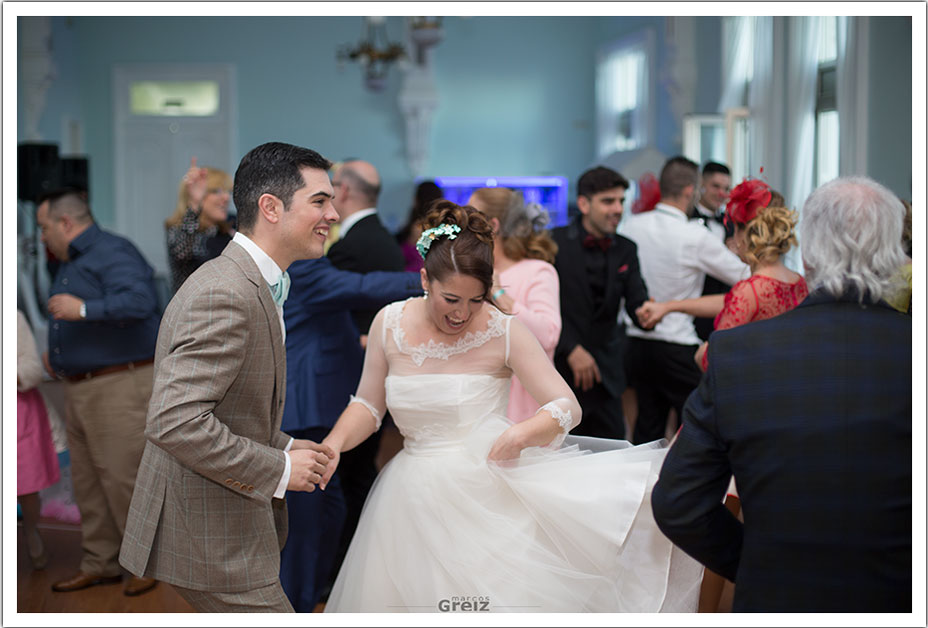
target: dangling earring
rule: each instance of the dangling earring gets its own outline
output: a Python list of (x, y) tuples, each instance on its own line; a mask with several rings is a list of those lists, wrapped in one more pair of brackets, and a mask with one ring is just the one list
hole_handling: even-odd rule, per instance
[(424, 297), (423, 297), (426, 301), (428, 298), (428, 294), (429, 296), (428, 290), (424, 290)]

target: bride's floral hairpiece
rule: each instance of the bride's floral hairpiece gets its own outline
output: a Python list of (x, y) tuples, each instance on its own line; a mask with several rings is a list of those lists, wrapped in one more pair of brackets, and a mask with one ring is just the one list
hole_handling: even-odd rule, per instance
[(421, 257), (424, 259), (433, 241), (443, 236), (447, 236), (451, 240), (456, 239), (457, 234), (461, 232), (461, 227), (455, 224), (444, 223), (439, 226), (424, 230), (417, 242), (416, 247)]

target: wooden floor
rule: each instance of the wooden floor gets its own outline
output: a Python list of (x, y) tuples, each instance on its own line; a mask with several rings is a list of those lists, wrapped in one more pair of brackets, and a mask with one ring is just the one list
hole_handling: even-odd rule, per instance
[[(34, 570), (26, 551), (21, 525), (18, 530), (17, 545), (17, 612), (22, 613), (99, 613), (103, 612), (122, 613), (185, 613), (194, 611), (167, 583), (160, 583), (150, 592), (134, 597), (124, 596), (122, 584), (100, 585), (80, 591), (61, 593), (51, 591), (51, 584), (68, 577), (77, 571), (81, 557), (81, 534), (78, 526), (45, 519), (39, 525), (49, 556), (49, 562), (44, 570)], [(377, 458), (378, 470), (402, 447), (402, 438), (394, 426), (389, 424), (382, 437), (381, 448)], [(720, 613), (730, 611), (733, 586), (727, 582), (719, 608)], [(314, 611), (319, 613), (324, 607), (320, 604)]]
[(81, 536), (79, 526), (44, 520), (38, 525), (49, 554), (48, 566), (42, 570), (34, 570), (26, 550), (21, 524), (17, 535), (17, 612), (22, 613), (91, 613), (106, 612), (123, 613), (130, 612), (153, 613), (193, 612), (192, 608), (169, 585), (160, 582), (153, 590), (139, 596), (131, 597), (123, 595), (123, 584), (100, 585), (79, 591), (63, 593), (50, 591), (52, 583), (68, 578), (78, 570), (81, 557)]

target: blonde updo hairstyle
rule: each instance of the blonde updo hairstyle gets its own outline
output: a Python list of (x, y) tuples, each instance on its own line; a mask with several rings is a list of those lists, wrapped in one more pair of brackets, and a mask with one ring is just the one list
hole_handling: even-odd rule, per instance
[(444, 234), (432, 241), (424, 259), (424, 269), (430, 281), (436, 280), (441, 281), (455, 273), (476, 278), (484, 287), (484, 300), (493, 302), (490, 295), (493, 283), (493, 270), (494, 266), (493, 249), (494, 244), (492, 227), (486, 215), (470, 206), (461, 206), (449, 201), (442, 200), (435, 203), (422, 221), (423, 231), (445, 224), (456, 225), (462, 229), (453, 240)]
[(795, 233), (795, 228), (797, 221), (797, 213), (785, 207), (771, 205), (758, 211), (756, 217), (743, 226), (738, 225), (746, 230), (745, 239), (747, 245), (744, 254), (745, 260), (752, 269), (763, 264), (773, 264), (798, 243)]
[(521, 194), (507, 188), (496, 187), (476, 189), (473, 194), (482, 204), (484, 213), (490, 218), (496, 218), (500, 224), (500, 236), (505, 256), (516, 262), (526, 258), (537, 259), (553, 264), (558, 249), (557, 245), (551, 238), (547, 231), (536, 231), (531, 218), (527, 215), (525, 202)]

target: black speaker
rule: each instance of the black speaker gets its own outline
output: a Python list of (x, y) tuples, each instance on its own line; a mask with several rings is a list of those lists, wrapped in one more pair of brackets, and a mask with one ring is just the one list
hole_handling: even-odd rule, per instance
[(20, 143), (18, 147), (18, 196), (20, 200), (35, 202), (39, 196), (60, 186), (61, 171), (57, 145), (46, 143)]
[(62, 157), (60, 160), (60, 186), (76, 188), (89, 192), (89, 162), (87, 157)]

